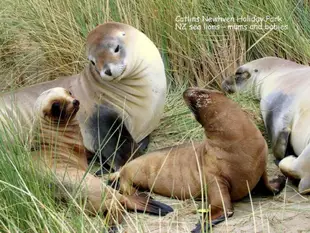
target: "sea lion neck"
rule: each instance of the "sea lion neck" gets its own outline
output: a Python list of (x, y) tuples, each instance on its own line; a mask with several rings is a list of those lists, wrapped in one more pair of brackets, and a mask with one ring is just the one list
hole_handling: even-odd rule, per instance
[(45, 144), (43, 145), (50, 146), (62, 144), (61, 139), (64, 135), (66, 139), (66, 144), (77, 145), (83, 145), (82, 141), (81, 137), (82, 138), (78, 121), (75, 119), (73, 119), (68, 122), (61, 122), (58, 124), (53, 122), (53, 123), (50, 122), (45, 119), (40, 120), (42, 121), (36, 123), (37, 125), (36, 132), (32, 133), (36, 133), (36, 137), (39, 142)]
[(66, 119), (62, 119), (56, 120), (58, 119), (53, 120), (43, 117), (37, 117), (37, 119), (35, 119), (36, 124), (41, 125), (49, 126), (52, 127), (56, 128), (60, 130), (65, 130), (65, 128), (69, 125), (78, 125), (78, 120), (77, 122), (76, 116), (71, 116), (73, 117), (66, 117)]
[(243, 121), (246, 125), (248, 121), (245, 114), (236, 103), (228, 99), (224, 99), (226, 100), (221, 100), (215, 101), (207, 107), (205, 111), (202, 111), (203, 115), (203, 125), (205, 132), (207, 138), (213, 140), (222, 139), (219, 141), (231, 141), (240, 140), (243, 136), (243, 130), (244, 126)]
[[(129, 76), (123, 79), (117, 79), (109, 81), (103, 80), (100, 77), (95, 68), (90, 64), (85, 67), (84, 71), (84, 85), (91, 86), (92, 90), (94, 90), (92, 94), (94, 99), (100, 104), (107, 103), (105, 102), (110, 101), (104, 96), (109, 96), (114, 100), (109, 104), (123, 108), (124, 104), (124, 99), (132, 104), (142, 106), (145, 104), (141, 99), (146, 97), (145, 91), (149, 91), (149, 83), (143, 83), (140, 79), (145, 75), (140, 73), (144, 71), (144, 69), (136, 69), (137, 73), (133, 73)], [(139, 91), (136, 91), (138, 87)]]
[[(147, 117), (152, 114), (155, 114), (150, 111), (141, 115), (140, 109), (149, 109), (150, 107), (149, 101), (151, 101), (150, 97), (148, 93), (152, 93), (152, 83), (148, 81), (144, 80), (145, 72), (143, 69), (137, 73), (133, 73), (132, 76), (124, 78), (124, 79), (108, 81), (98, 79), (101, 78), (97, 75), (95, 70), (89, 64), (84, 70), (84, 75), (85, 80), (83, 82), (84, 87), (88, 86), (89, 90), (90, 89), (94, 91), (87, 96), (100, 105), (103, 104), (107, 104), (112, 107), (125, 119), (141, 119), (135, 122), (143, 122), (143, 118)], [(133, 130), (137, 130), (144, 125), (129, 123), (126, 121), (126, 126), (131, 133), (134, 134)], [(134, 135), (135, 139), (139, 137), (139, 135)]]

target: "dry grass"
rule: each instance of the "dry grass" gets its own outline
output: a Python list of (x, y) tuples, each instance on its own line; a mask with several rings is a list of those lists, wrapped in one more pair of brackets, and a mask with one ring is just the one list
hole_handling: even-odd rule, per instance
[[(277, 0), (259, 5), (254, 1), (237, 1), (230, 3), (226, 1), (206, 2), (202, 0), (190, 1), (181, 0), (135, 1), (128, 0), (102, 1), (97, 0), (89, 1), (57, 0), (52, 1), (46, 0), (3, 0), (3, 8), (0, 12), (0, 71), (0, 81), (2, 88), (13, 88), (80, 72), (85, 63), (84, 44), (87, 33), (98, 24), (112, 20), (131, 24), (144, 32), (153, 40), (160, 50), (164, 61), (169, 79), (174, 86), (187, 84), (198, 85), (209, 85), (218, 88), (222, 78), (228, 75), (240, 64), (253, 59), (268, 55), (274, 55), (290, 59), (307, 64), (310, 53), (310, 28), (307, 17), (310, 11), (308, 1)], [(283, 31), (275, 30), (239, 30), (227, 29), (228, 23), (209, 23), (209, 26), (225, 26), (217, 30), (190, 30), (189, 25), (202, 25), (202, 23), (187, 23), (188, 30), (179, 30), (176, 25), (178, 16), (201, 17), (245, 17), (280, 17), (280, 21), (275, 22), (276, 26), (287, 26), (287, 30)], [(245, 25), (249, 27), (255, 23), (246, 23), (235, 22), (234, 25)], [(268, 21), (267, 25), (274, 24)]]

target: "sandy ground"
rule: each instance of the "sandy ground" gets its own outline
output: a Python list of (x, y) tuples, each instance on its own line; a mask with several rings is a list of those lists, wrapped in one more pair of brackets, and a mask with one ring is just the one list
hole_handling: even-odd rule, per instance
[[(253, 197), (253, 212), (250, 198), (248, 197), (238, 202), (234, 203), (234, 207), (235, 211), (233, 216), (225, 221), (212, 228), (210, 232), (264, 232), (294, 232), (299, 233), (310, 232), (310, 197), (298, 195), (297, 188), (291, 181), (288, 181), (286, 187), (278, 196), (272, 197), (263, 197), (257, 196)], [(155, 199), (170, 205), (174, 208), (174, 212), (169, 214), (164, 217), (152, 216), (145, 214), (130, 213), (126, 218), (127, 225), (125, 222), (119, 232), (134, 233), (138, 232), (167, 233), (181, 233), (190, 232), (195, 226), (199, 218), (199, 214), (196, 214), (196, 209), (199, 202), (191, 200), (181, 201), (167, 198), (156, 195), (152, 195)], [(280, 173), (278, 169), (273, 162), (273, 156), (270, 154), (268, 164), (268, 172), (270, 177)]]

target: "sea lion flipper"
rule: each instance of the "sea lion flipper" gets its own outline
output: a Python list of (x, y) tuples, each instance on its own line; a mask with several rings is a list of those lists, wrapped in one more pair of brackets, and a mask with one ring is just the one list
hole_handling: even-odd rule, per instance
[(216, 219), (220, 220), (222, 216), (225, 216), (225, 214), (229, 217), (233, 215), (233, 208), (230, 195), (229, 188), (227, 187), (227, 183), (219, 181), (217, 181), (212, 183), (212, 184), (208, 186), (208, 199), (209, 203), (211, 206), (211, 214), (212, 224), (213, 222), (217, 224), (221, 221), (215, 221)]
[[(210, 225), (205, 217), (201, 217), (201, 221), (198, 222), (195, 226), (196, 226), (195, 229), (192, 230), (191, 233), (196, 233), (207, 232), (207, 229), (210, 229)], [(225, 215), (221, 215), (221, 216), (213, 220), (212, 221), (212, 226), (216, 225), (224, 221), (225, 221)], [(227, 217), (231, 217), (233, 214), (233, 212), (229, 212)]]
[(288, 127), (285, 127), (280, 131), (275, 143), (273, 147), (273, 153), (274, 157), (280, 160), (284, 158), (286, 154), (287, 146), (288, 148), (289, 139), (291, 131), (292, 130)]
[(147, 149), (150, 142), (150, 135), (147, 136), (139, 142), (138, 141), (139, 149), (143, 152), (145, 152)]
[[(207, 232), (207, 229), (210, 229), (210, 225), (207, 220), (208, 219), (206, 219), (202, 217), (201, 218), (201, 222), (198, 222), (196, 225), (195, 229), (190, 232), (192, 233), (196, 233)], [(225, 215), (223, 215), (214, 220), (212, 220), (212, 226), (216, 225), (221, 222), (225, 221)], [(203, 225), (202, 223), (203, 221)]]
[(115, 233), (119, 232), (117, 226), (113, 225), (109, 227), (107, 231), (104, 231), (104, 233)]
[(279, 166), (280, 169), (283, 174), (289, 177), (296, 178), (294, 179), (299, 179), (301, 178), (299, 170), (296, 168), (296, 164), (297, 158), (294, 156), (290, 156), (286, 157), (280, 161)]
[(201, 222), (198, 222), (195, 226), (195, 228), (190, 232), (193, 233), (197, 233), (206, 232), (206, 229), (209, 229), (209, 224), (208, 224), (205, 222), (204, 221), (203, 227), (202, 229), (202, 225)]
[(96, 173), (97, 176), (101, 176), (106, 171), (110, 168), (109, 172), (118, 170), (118, 168), (122, 166), (128, 161), (141, 155), (142, 153), (139, 148), (137, 144), (126, 127), (123, 120), (115, 110), (105, 105), (96, 105), (93, 114), (89, 118), (87, 123), (89, 129), (92, 129), (90, 133), (91, 133), (93, 140), (92, 148), (99, 153), (98, 159), (102, 168), (98, 171)]
[(171, 212), (173, 212), (173, 208), (170, 207), (170, 206), (163, 203), (150, 198), (144, 195), (124, 195), (123, 201), (121, 201), (126, 208), (131, 210), (138, 211), (146, 212), (151, 214), (164, 216)]
[(269, 181), (267, 171), (264, 171), (264, 172), (258, 183), (252, 191), (251, 193), (255, 195), (264, 195), (262, 196), (276, 195), (280, 193), (283, 189), (285, 187), (286, 181), (286, 177), (282, 175), (278, 175), (278, 176), (270, 180)]
[[(223, 182), (217, 180), (211, 184), (208, 185), (208, 198), (209, 206), (211, 206), (211, 216), (212, 226), (213, 226), (225, 220), (225, 213), (227, 217), (227, 218), (232, 216), (234, 212), (233, 211), (233, 207), (231, 201), (230, 194), (227, 185)], [(210, 227), (208, 223), (208, 216), (206, 213), (202, 213), (200, 221), (197, 225), (196, 223), (196, 228), (190, 232), (195, 233), (206, 232), (206, 230)]]
[(307, 194), (310, 193), (310, 145), (308, 144), (307, 146), (298, 157), (290, 156), (286, 157), (280, 162), (279, 167), (282, 173), (288, 176), (296, 179), (300, 179), (300, 182), (298, 188), (299, 192), (303, 194)]
[(309, 194), (310, 192), (310, 174), (308, 175), (303, 177), (300, 181), (298, 188), (299, 193), (304, 194)]

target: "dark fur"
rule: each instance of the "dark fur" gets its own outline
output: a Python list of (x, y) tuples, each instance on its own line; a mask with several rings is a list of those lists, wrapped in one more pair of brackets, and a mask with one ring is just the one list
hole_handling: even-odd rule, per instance
[(92, 148), (97, 152), (95, 156), (97, 161), (99, 161), (101, 165), (101, 169), (97, 171), (96, 175), (100, 175), (107, 172), (111, 170), (115, 170), (119, 169), (119, 167), (124, 165), (128, 161), (141, 155), (142, 153), (138, 145), (134, 140), (131, 135), (128, 131), (122, 120), (118, 115), (116, 111), (109, 107), (105, 105), (97, 105), (96, 110), (93, 115), (89, 118), (88, 125), (88, 129), (90, 129), (92, 137), (94, 138)]
[[(290, 97), (286, 94), (280, 92), (276, 92), (268, 96), (266, 101), (267, 105), (267, 109), (263, 109), (268, 112), (267, 113), (265, 123), (266, 121), (266, 126), (268, 133), (269, 136), (273, 144), (275, 143), (276, 139), (274, 126), (275, 124), (275, 119), (276, 121), (279, 117), (283, 117), (281, 114), (285, 108), (285, 106), (289, 106), (292, 102), (292, 97)], [(289, 109), (286, 110), (289, 111)]]

